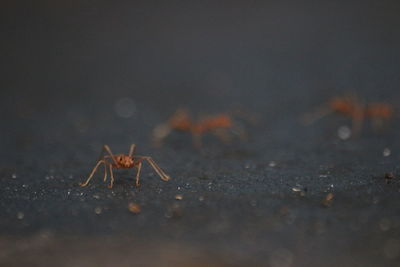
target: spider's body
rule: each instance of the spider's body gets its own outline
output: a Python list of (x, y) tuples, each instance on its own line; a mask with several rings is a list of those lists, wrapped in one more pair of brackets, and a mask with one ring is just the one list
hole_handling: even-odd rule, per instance
[(244, 139), (245, 134), (243, 129), (234, 123), (231, 115), (224, 113), (203, 117), (197, 120), (193, 120), (186, 109), (178, 109), (167, 122), (159, 125), (153, 130), (153, 137), (156, 145), (160, 145), (165, 138), (174, 130), (188, 132), (192, 135), (193, 143), (197, 148), (201, 148), (201, 139), (204, 134), (211, 133), (215, 135), (227, 144), (231, 142), (230, 130), (239, 133), (239, 136)]
[[(79, 184), (82, 186), (87, 186), (89, 182), (100, 165), (103, 164), (104, 166), (104, 181), (108, 180), (107, 179), (107, 166), (110, 173), (111, 179), (110, 183), (109, 188), (112, 188), (114, 182), (113, 169), (124, 169), (137, 168), (136, 180), (136, 184), (137, 188), (140, 184), (139, 181), (142, 164), (143, 160), (147, 161), (153, 168), (162, 180), (166, 181), (170, 180), (170, 177), (164, 173), (162, 169), (155, 163), (151, 157), (145, 156), (133, 156), (136, 145), (132, 144), (128, 155), (124, 154), (120, 154), (114, 155), (113, 154), (108, 146), (104, 145), (101, 155), (99, 160), (86, 181), (86, 182)], [(102, 155), (106, 152), (109, 155)]]
[(205, 133), (207, 132), (211, 132), (216, 129), (228, 129), (234, 126), (231, 118), (229, 115), (223, 114), (218, 114), (220, 115), (216, 115), (204, 118), (200, 120), (196, 123), (194, 123), (190, 130), (194, 135), (196, 134), (200, 135)]
[(364, 110), (364, 106), (355, 99), (348, 97), (335, 97), (330, 100), (328, 105), (332, 111), (346, 115), (352, 117), (358, 116), (358, 114), (362, 114)]
[(120, 169), (124, 169), (133, 168), (133, 167), (138, 165), (140, 161), (135, 161), (134, 158), (128, 155), (120, 154), (114, 156), (116, 163), (112, 163), (113, 168)]
[(308, 114), (305, 118), (305, 122), (308, 124), (313, 122), (333, 112), (335, 112), (351, 118), (353, 123), (352, 128), (354, 133), (356, 134), (360, 131), (364, 121), (367, 118), (371, 119), (373, 124), (377, 128), (382, 126), (383, 122), (392, 118), (394, 114), (393, 106), (387, 103), (375, 102), (366, 103), (357, 97), (353, 95), (354, 96), (336, 97), (330, 99), (327, 105), (321, 108), (316, 112), (312, 114)]

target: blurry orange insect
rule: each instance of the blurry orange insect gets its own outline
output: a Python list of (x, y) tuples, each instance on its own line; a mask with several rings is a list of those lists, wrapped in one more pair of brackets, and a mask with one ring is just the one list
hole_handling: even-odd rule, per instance
[(207, 133), (211, 133), (215, 135), (224, 142), (228, 144), (231, 140), (231, 137), (229, 133), (230, 130), (235, 130), (241, 138), (245, 137), (244, 131), (234, 123), (231, 115), (224, 113), (203, 117), (196, 121), (193, 121), (186, 109), (178, 109), (167, 122), (156, 126), (153, 132), (153, 138), (156, 145), (161, 145), (162, 142), (173, 130), (190, 132), (192, 136), (193, 142), (197, 148), (201, 147), (201, 137)]
[(365, 103), (357, 98), (356, 96), (346, 96), (344, 97), (335, 97), (329, 100), (326, 106), (322, 107), (314, 113), (308, 114), (304, 117), (304, 121), (306, 124), (310, 124), (334, 112), (350, 117), (352, 120), (352, 131), (354, 134), (358, 134), (362, 127), (365, 118), (371, 119), (373, 124), (374, 128), (382, 127), (384, 121), (389, 120), (393, 117), (394, 113), (394, 109), (391, 104), (377, 102)]

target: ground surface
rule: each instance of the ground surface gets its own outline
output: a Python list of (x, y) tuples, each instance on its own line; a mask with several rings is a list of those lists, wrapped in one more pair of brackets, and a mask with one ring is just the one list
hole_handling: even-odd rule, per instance
[[(400, 262), (400, 153), (398, 117), (377, 133), (367, 121), (360, 136), (344, 140), (338, 137), (338, 128), (352, 124), (347, 118), (331, 115), (310, 126), (301, 124), (301, 115), (323, 104), (329, 97), (353, 91), (371, 101), (386, 101), (396, 105), (398, 101), (399, 23), (396, 2), (332, 4), (306, 3), (254, 3), (245, 6), (241, 3), (192, 5), (119, 4), (112, 6), (87, 2), (78, 4), (42, 3), (37, 6), (7, 5), (2, 50), (6, 51), (2, 82), (0, 198), (0, 264), (6, 266), (79, 266), (128, 266), (137, 265), (182, 266), (338, 266), (398, 266)], [(201, 151), (194, 149), (189, 135), (173, 133), (161, 148), (152, 147), (150, 135), (154, 126), (164, 121), (180, 106), (190, 107), (194, 114), (220, 112), (240, 107), (257, 115), (257, 124), (242, 122), (248, 134), (248, 140), (239, 140), (227, 146), (211, 136), (206, 136)], [(116, 183), (113, 189), (108, 189), (98, 174), (86, 188), (79, 187), (94, 165), (103, 144), (109, 144), (115, 153), (126, 152), (132, 142), (137, 144), (139, 154), (152, 156), (173, 179), (168, 182), (161, 181), (148, 165), (143, 169), (141, 189), (134, 188), (133, 171), (115, 171)], [(141, 212), (135, 215), (128, 210), (128, 203), (141, 204)], [(333, 201), (327, 205), (320, 204), (329, 192), (334, 194)], [(383, 175), (392, 171), (397, 177), (387, 184)], [(182, 195), (183, 200), (176, 200), (175, 195)]]

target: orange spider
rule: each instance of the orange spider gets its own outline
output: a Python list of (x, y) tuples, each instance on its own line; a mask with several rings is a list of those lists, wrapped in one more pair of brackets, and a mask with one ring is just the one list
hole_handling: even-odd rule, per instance
[(211, 116), (203, 117), (197, 121), (193, 121), (190, 116), (186, 109), (178, 109), (172, 117), (165, 123), (159, 125), (154, 129), (153, 133), (153, 137), (156, 144), (160, 145), (165, 138), (170, 134), (172, 130), (185, 131), (190, 132), (192, 136), (194, 145), (198, 148), (201, 147), (201, 138), (204, 134), (209, 132), (214, 134), (221, 139), (224, 143), (230, 143), (231, 138), (227, 130), (235, 128), (243, 138), (244, 132), (238, 127), (234, 124), (231, 116), (224, 113)]
[(333, 112), (339, 113), (352, 118), (352, 129), (355, 134), (359, 133), (362, 127), (365, 118), (369, 118), (373, 120), (374, 126), (378, 126), (382, 124), (383, 120), (388, 120), (392, 118), (394, 113), (393, 107), (389, 104), (385, 103), (374, 103), (374, 102), (365, 104), (361, 101), (355, 96), (348, 96), (344, 97), (335, 97), (329, 100), (327, 106), (321, 108), (316, 112), (312, 114), (306, 114), (305, 119), (305, 124), (310, 124)]
[[(139, 179), (143, 160), (146, 160), (160, 177), (163, 181), (169, 181), (170, 177), (164, 173), (162, 169), (157, 165), (151, 157), (145, 156), (133, 156), (136, 146), (135, 144), (132, 144), (128, 155), (124, 154), (120, 154), (114, 155), (108, 145), (104, 145), (102, 151), (100, 155), (100, 159), (85, 182), (80, 184), (81, 187), (87, 186), (90, 181), (98, 168), (102, 164), (104, 164), (104, 177), (103, 179), (105, 183), (107, 179), (107, 166), (110, 173), (111, 178), (110, 183), (108, 187), (112, 189), (114, 181), (113, 169), (122, 169), (137, 168), (136, 181), (136, 187), (140, 187)], [(106, 151), (109, 155), (103, 155)]]

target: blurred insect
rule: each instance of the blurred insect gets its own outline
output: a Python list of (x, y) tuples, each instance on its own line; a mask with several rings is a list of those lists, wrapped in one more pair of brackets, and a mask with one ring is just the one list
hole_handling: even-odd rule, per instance
[(372, 120), (373, 126), (375, 129), (379, 128), (383, 125), (384, 121), (390, 120), (394, 114), (394, 110), (391, 104), (375, 102), (369, 103), (365, 103), (355, 96), (354, 96), (336, 97), (330, 99), (326, 105), (315, 112), (314, 113), (306, 114), (303, 119), (305, 124), (310, 124), (330, 114), (335, 112), (349, 117), (352, 119), (352, 133), (357, 134), (360, 132), (366, 117)]
[(105, 183), (107, 179), (107, 167), (109, 171), (111, 179), (108, 187), (112, 189), (114, 181), (113, 169), (122, 169), (137, 168), (136, 181), (136, 187), (140, 186), (139, 182), (141, 169), (142, 165), (142, 161), (147, 161), (163, 181), (169, 181), (170, 177), (166, 174), (163, 171), (154, 161), (151, 157), (147, 156), (133, 156), (136, 146), (134, 143), (130, 147), (129, 154), (120, 154), (114, 155), (108, 145), (104, 145), (99, 160), (86, 181), (84, 183), (80, 183), (81, 187), (87, 186), (90, 181), (100, 165), (103, 164), (104, 166), (104, 177), (103, 179)]
[(156, 146), (161, 145), (163, 141), (173, 130), (191, 132), (193, 143), (196, 148), (200, 148), (202, 144), (202, 136), (207, 133), (212, 133), (225, 143), (230, 143), (232, 139), (230, 134), (230, 130), (236, 132), (240, 138), (245, 139), (246, 137), (245, 131), (233, 121), (232, 115), (224, 113), (203, 117), (196, 121), (193, 120), (186, 109), (178, 109), (171, 117), (168, 121), (157, 126), (155, 128), (153, 132), (153, 140)]

